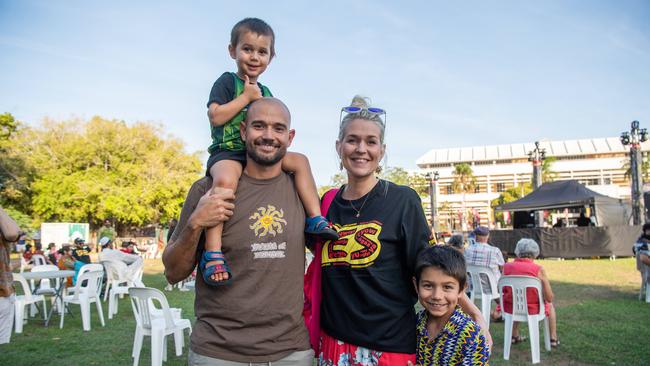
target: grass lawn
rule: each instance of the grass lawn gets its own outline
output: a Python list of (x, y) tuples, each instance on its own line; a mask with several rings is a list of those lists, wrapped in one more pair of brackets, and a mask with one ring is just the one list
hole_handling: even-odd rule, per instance
[[(614, 261), (604, 260), (539, 261), (547, 270), (555, 293), (558, 318), (558, 332), (562, 346), (549, 352), (542, 349), (541, 365), (650, 365), (650, 355), (647, 345), (650, 340), (650, 304), (638, 301), (638, 289), (640, 278), (631, 257)], [(91, 332), (83, 332), (78, 307), (73, 307), (74, 317), (66, 316), (64, 328), (58, 329), (58, 315), (53, 316), (52, 325), (46, 329), (41, 321), (32, 318), (25, 326), (22, 334), (13, 334), (10, 345), (0, 345), (0, 365), (132, 365), (131, 353), (135, 325), (129, 299), (120, 300), (118, 315), (109, 321), (106, 314), (107, 304), (103, 305), (107, 326), (101, 327), (95, 309), (91, 307), (92, 327)], [(495, 342), (490, 365), (530, 365), (531, 359), (529, 343), (512, 345), (510, 361), (503, 360), (503, 323), (492, 323), (491, 330)], [(193, 319), (194, 292), (165, 292), (171, 307), (183, 308), (183, 317)], [(159, 261), (147, 259), (144, 281), (148, 286), (162, 289), (166, 283), (162, 274), (162, 267)], [(174, 356), (173, 338), (168, 336), (168, 360), (164, 365), (187, 365), (187, 337), (183, 357)], [(150, 338), (145, 337), (140, 359), (140, 365), (150, 364)], [(528, 334), (527, 326), (521, 326), (521, 334)]]

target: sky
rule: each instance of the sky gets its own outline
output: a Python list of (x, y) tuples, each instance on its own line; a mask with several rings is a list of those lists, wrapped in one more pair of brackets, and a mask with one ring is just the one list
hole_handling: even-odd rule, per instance
[(245, 17), (261, 17), (275, 29), (277, 54), (260, 80), (290, 107), (296, 136), (290, 149), (308, 155), (318, 184), (326, 185), (339, 168), (335, 148), (341, 107), (348, 105), (355, 93), (370, 97), (374, 105), (387, 110), (387, 165), (416, 169), (415, 161), (430, 149), (552, 140), (618, 136), (635, 120), (650, 129), (650, 2), (645, 0), (471, 1), (262, 1), (65, 1), (0, 0), (0, 113), (9, 112), (24, 123), (36, 126), (46, 117), (59, 120), (97, 116), (129, 122), (146, 121), (162, 125), (165, 133), (183, 140), (188, 152), (205, 151), (210, 143), (206, 104), (212, 83), (224, 72), (237, 70), (227, 51), (231, 26)]

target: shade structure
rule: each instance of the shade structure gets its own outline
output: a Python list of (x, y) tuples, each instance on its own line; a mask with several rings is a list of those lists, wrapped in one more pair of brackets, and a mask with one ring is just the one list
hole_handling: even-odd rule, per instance
[(601, 194), (591, 190), (578, 182), (577, 180), (565, 180), (545, 183), (535, 190), (521, 199), (498, 206), (494, 210), (501, 211), (530, 211), (560, 209), (571, 207), (588, 206), (594, 206), (596, 219), (598, 226), (623, 225), (628, 224), (630, 217), (630, 211), (627, 204), (621, 200)]

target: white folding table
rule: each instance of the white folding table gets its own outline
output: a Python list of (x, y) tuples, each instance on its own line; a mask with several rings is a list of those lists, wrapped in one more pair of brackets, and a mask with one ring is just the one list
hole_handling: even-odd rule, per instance
[[(39, 282), (43, 279), (55, 279), (60, 278), (59, 284), (58, 288), (55, 288), (55, 295), (54, 302), (58, 304), (57, 300), (62, 302), (62, 293), (66, 283), (65, 278), (69, 277), (73, 277), (75, 275), (75, 271), (71, 270), (61, 270), (57, 271), (29, 272), (20, 273), (27, 280), (34, 280)], [(51, 317), (55, 306), (51, 306), (50, 310), (45, 322), (45, 326), (48, 326)], [(32, 290), (35, 292), (36, 288)]]

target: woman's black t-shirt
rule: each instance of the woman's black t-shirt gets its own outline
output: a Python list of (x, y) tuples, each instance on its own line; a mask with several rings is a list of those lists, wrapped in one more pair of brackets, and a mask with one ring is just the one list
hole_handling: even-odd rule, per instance
[(341, 197), (343, 189), (338, 192), (327, 213), (327, 217), (336, 227), (340, 235), (339, 240), (326, 242), (321, 252), (322, 268), (322, 287), (321, 324), (324, 331), (331, 336), (344, 342), (380, 351), (406, 353), (414, 353), (416, 346), (416, 315), (413, 307), (417, 299), (412, 280), (418, 253), (428, 246), (431, 236), (419, 197), (411, 188), (380, 180), (367, 195), (351, 202)]

